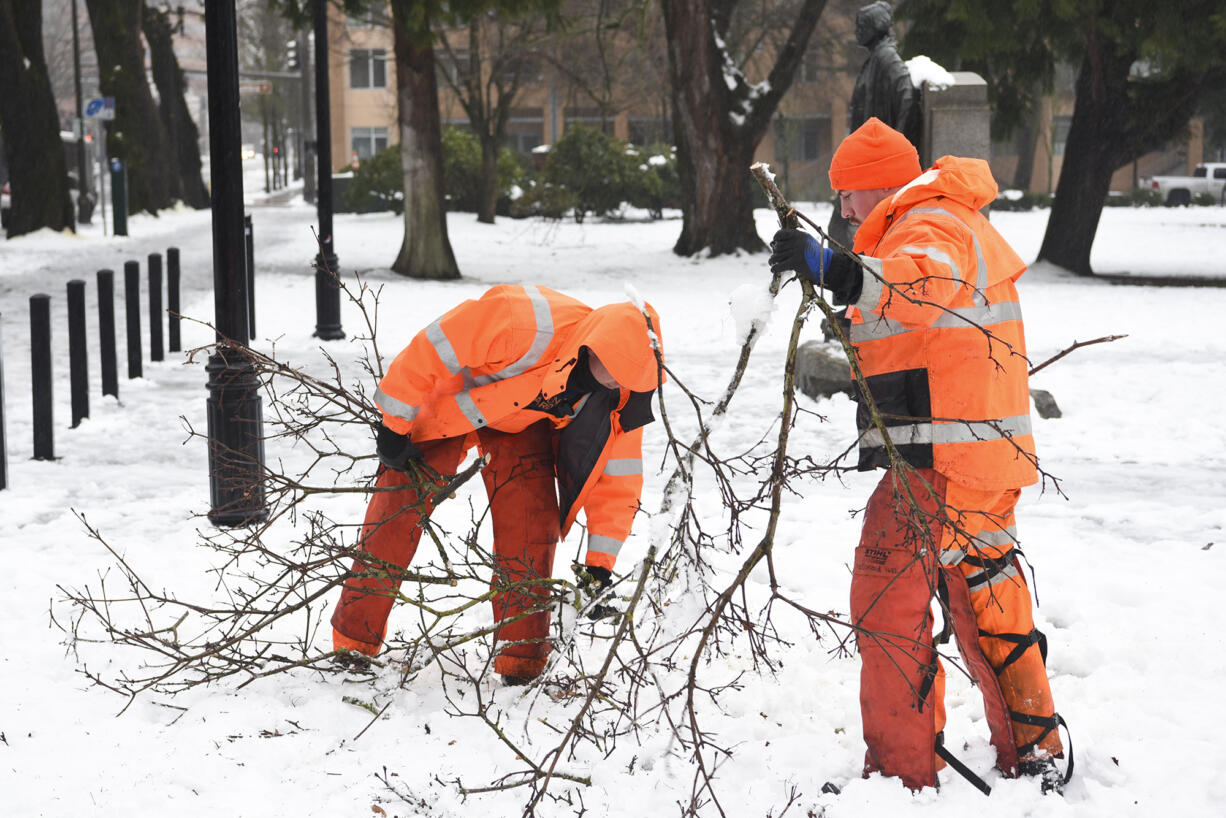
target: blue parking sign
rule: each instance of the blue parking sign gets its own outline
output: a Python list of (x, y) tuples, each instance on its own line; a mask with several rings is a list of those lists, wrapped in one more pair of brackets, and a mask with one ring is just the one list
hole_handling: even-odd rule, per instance
[(95, 97), (86, 101), (83, 111), (84, 118), (90, 119), (113, 120), (115, 116), (115, 106), (113, 97)]

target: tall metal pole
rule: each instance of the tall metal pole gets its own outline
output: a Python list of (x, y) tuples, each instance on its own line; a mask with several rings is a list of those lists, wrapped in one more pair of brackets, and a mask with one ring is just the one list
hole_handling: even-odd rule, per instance
[(87, 172), (85, 142), (86, 135), (83, 114), (83, 107), (79, 39), (78, 30), (78, 11), (77, 0), (72, 0), (72, 27), (75, 100), (78, 133), (76, 147), (78, 171), (78, 220), (86, 224), (91, 223), (92, 207), (86, 197), (91, 189), (87, 187)]
[(264, 460), (261, 405), (253, 362), (246, 350), (249, 334), (241, 152), (241, 120), (238, 84), (237, 33), (235, 0), (211, 0), (205, 4), (215, 316), (218, 345), (207, 363), (209, 468), (211, 503), (210, 520), (216, 526), (228, 527), (248, 525), (265, 520), (268, 514), (262, 477)]
[(340, 292), (337, 279), (338, 263), (333, 240), (331, 129), (330, 114), (329, 50), (327, 27), (328, 0), (315, 0), (314, 32), (315, 36), (316, 109), (316, 133), (318, 182), (317, 189), (317, 209), (320, 251), (315, 258), (317, 323), (314, 335), (325, 341), (344, 338), (340, 317)]
[(297, 146), (298, 168), (298, 176), (303, 179), (304, 197), (307, 202), (314, 202), (313, 180), (311, 176), (311, 170), (307, 155), (308, 144), (311, 140), (310, 129), (310, 114), (311, 84), (310, 79), (311, 57), (308, 52), (309, 38), (305, 29), (296, 35), (298, 39), (297, 52), (299, 57), (300, 87), (299, 121)]

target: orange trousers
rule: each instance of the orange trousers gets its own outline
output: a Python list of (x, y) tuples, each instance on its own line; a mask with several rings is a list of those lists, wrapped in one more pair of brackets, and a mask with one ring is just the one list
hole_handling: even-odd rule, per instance
[[(554, 465), (554, 430), (544, 421), (513, 435), (486, 429), (477, 432), (479, 449), (491, 459), (481, 472), (491, 507), (496, 573), (493, 588), (551, 576), (560, 527)], [(382, 643), (399, 584), (395, 569), (404, 570), (413, 558), (422, 534), (417, 493), (404, 473), (381, 468), (376, 481), (378, 487), (405, 486), (404, 490), (375, 492), (368, 505), (360, 543), (366, 557), (355, 560), (353, 574), (345, 583), (331, 621), (338, 635), (372, 646), (375, 653)], [(543, 671), (548, 653), (549, 611), (540, 611), (498, 627), (494, 639), (504, 644), (495, 660), (495, 672), (509, 676), (533, 678)], [(530, 585), (495, 593), (492, 602), (495, 623), (513, 619), (548, 595), (547, 587)], [(419, 443), (425, 462), (442, 475), (456, 472), (469, 445), (462, 437)]]
[(851, 584), (851, 610), (861, 662), (861, 705), (866, 754), (865, 769), (899, 777), (911, 789), (936, 785), (935, 740), (944, 727), (944, 674), (934, 646), (932, 600), (942, 599), (944, 618), (951, 625), (967, 669), (980, 688), (1000, 767), (1007, 776), (1017, 776), (1017, 760), (1062, 752), (1042, 649), (1042, 636), (1034, 627), (1030, 594), (1014, 553), (1014, 509), (1020, 490), (985, 492), (962, 486), (927, 468), (902, 476), (887, 471), (868, 502)]

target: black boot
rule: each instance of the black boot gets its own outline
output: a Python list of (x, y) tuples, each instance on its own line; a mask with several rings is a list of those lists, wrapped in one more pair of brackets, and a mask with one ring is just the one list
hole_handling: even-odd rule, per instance
[(1063, 789), (1067, 780), (1061, 773), (1057, 766), (1054, 758), (1050, 756), (1044, 756), (1040, 758), (1019, 761), (1019, 774), (1039, 778), (1042, 794), (1054, 793), (1063, 795)]

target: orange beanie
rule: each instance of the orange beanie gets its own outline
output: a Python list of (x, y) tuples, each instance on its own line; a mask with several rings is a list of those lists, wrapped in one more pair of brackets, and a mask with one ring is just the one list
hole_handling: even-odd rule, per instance
[(876, 117), (872, 117), (842, 141), (833, 156), (829, 172), (831, 187), (835, 190), (869, 190), (904, 186), (922, 173), (916, 148), (901, 133), (889, 127)]

